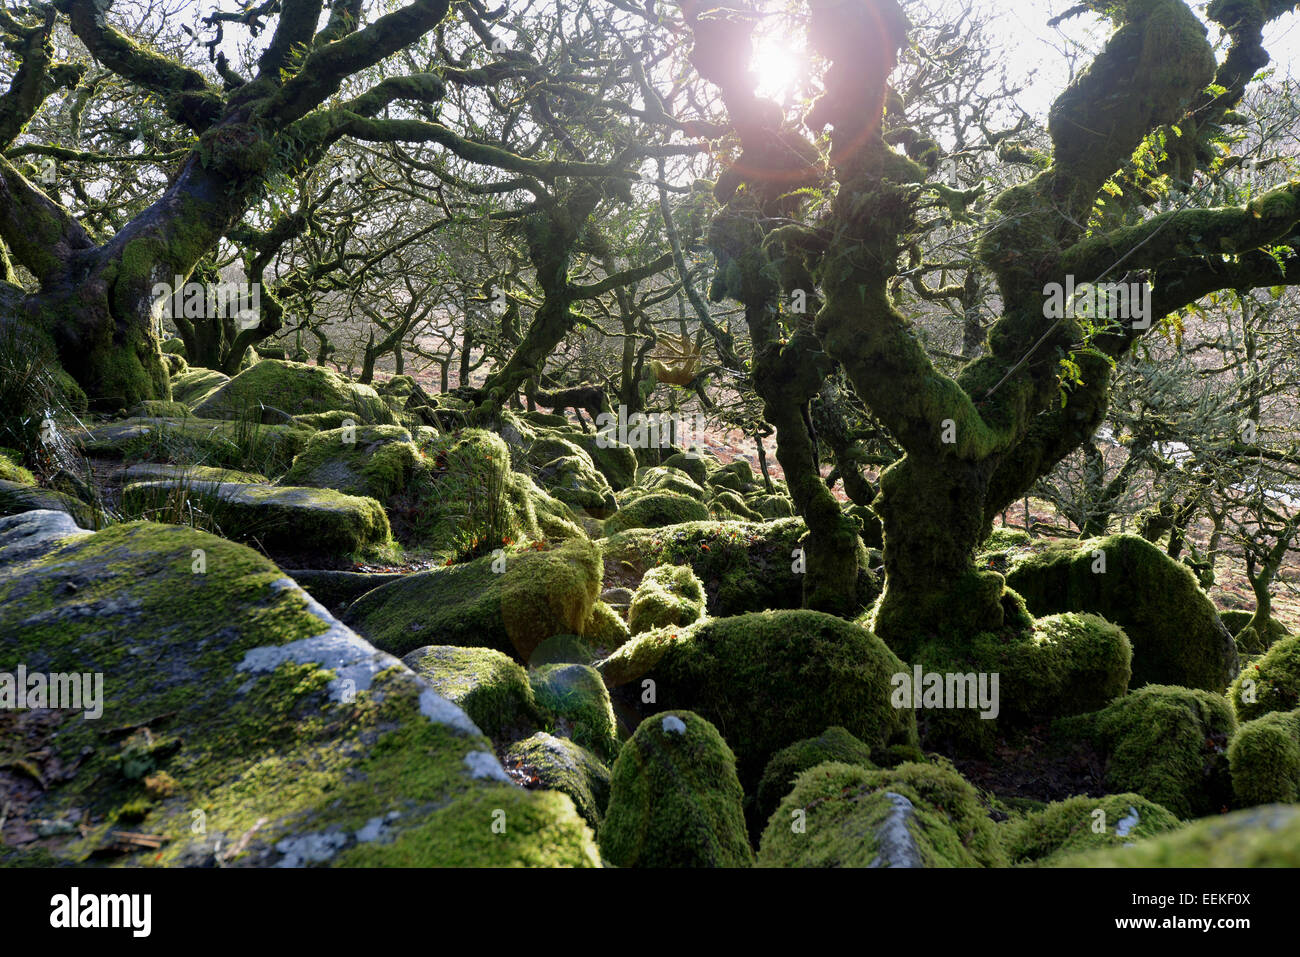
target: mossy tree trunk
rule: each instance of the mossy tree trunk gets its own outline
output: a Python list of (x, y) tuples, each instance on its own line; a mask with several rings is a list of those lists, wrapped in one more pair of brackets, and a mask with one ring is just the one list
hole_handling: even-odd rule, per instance
[[(937, 371), (889, 292), (918, 197), (938, 189), (928, 182), (942, 159), (938, 145), (921, 131), (891, 130), (891, 141), (906, 144), (906, 157), (887, 146), (882, 131), (888, 81), (910, 26), (895, 0), (811, 0), (810, 46), (827, 61), (823, 93), (804, 122), (813, 129), (833, 128), (828, 173), (838, 185), (830, 216), (811, 228), (787, 226), (766, 237), (736, 238), (720, 268), (741, 267), (778, 242), (786, 253), (806, 252), (822, 298), (814, 329), (827, 355), (842, 365), (859, 396), (907, 455), (883, 474), (874, 508), (883, 521), (886, 588), (874, 615), (874, 629), (897, 649), (937, 638), (948, 643), (1004, 623), (1006, 599), (1000, 575), (974, 567), (972, 555), (997, 515), (1100, 426), (1106, 410), (1111, 358), (1121, 355), (1148, 327), (1128, 322), (1089, 336), (1076, 319), (1049, 319), (1043, 303), (1047, 283), (1096, 282), (1118, 269), (1151, 280), (1153, 322), (1217, 289), (1300, 282), (1296, 258), (1268, 264), (1262, 248), (1286, 240), (1300, 219), (1300, 183), (1276, 189), (1243, 209), (1180, 209), (1132, 224), (1133, 199), (1111, 200), (1100, 228), (1085, 233), (1097, 199), (1112, 177), (1127, 183), (1130, 157), (1151, 133), (1163, 132), (1172, 154), (1163, 159), (1168, 168), (1208, 161), (1205, 142), (1267, 57), (1259, 46), (1261, 24), (1297, 5), (1217, 2), (1209, 7), (1234, 42), (1218, 72), (1205, 30), (1183, 0), (1121, 5), (1109, 10), (1118, 27), (1095, 62), (1068, 87), (1051, 110), (1052, 166), (1000, 196), (976, 254), (997, 282), (1004, 309), (989, 331), (982, 355), (951, 378)], [(701, 15), (688, 7), (699, 65), (706, 57), (743, 141), (762, 104), (732, 91), (750, 89), (748, 23)], [(1073, 356), (1083, 380), (1062, 391), (1057, 356)], [(761, 164), (746, 149), (746, 183)], [(778, 141), (777, 123), (767, 124), (768, 141)]]

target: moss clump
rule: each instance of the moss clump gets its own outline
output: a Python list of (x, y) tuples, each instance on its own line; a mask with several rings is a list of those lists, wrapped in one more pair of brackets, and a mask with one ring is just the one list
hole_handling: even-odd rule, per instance
[(1181, 687), (1150, 685), (1131, 693), (1096, 713), (1062, 720), (1057, 728), (1067, 736), (1089, 738), (1106, 756), (1105, 780), (1108, 788), (1139, 793), (1183, 818), (1218, 812), (1228, 805), (1231, 791), (1226, 755), (1228, 743), (1237, 727), (1230, 705), (1221, 695)]
[(795, 609), (803, 607), (803, 575), (796, 571), (795, 551), (806, 532), (802, 519), (794, 518), (758, 524), (731, 522), (695, 522), (659, 529), (634, 529), (609, 537), (604, 545), (608, 563), (633, 575), (643, 575), (656, 565), (689, 565), (705, 587), (708, 613), (719, 618), (769, 609)]
[(705, 485), (712, 470), (717, 468), (717, 463), (710, 458), (697, 454), (693, 455), (686, 453), (675, 453), (663, 460), (662, 465), (667, 468), (675, 469), (685, 473), (693, 483), (701, 487)]
[(38, 487), (24, 483), (0, 479), (0, 516), (15, 515), (34, 510), (50, 510), (63, 512), (69, 515), (82, 527), (91, 528), (96, 524), (94, 509), (71, 496), (53, 489)]
[(642, 469), (638, 472), (636, 485), (630, 492), (635, 494), (628, 497), (629, 501), (647, 491), (652, 491), (682, 495), (702, 502), (705, 497), (705, 489), (692, 479), (688, 473), (677, 468), (665, 466), (657, 466)]
[(663, 565), (652, 569), (643, 577), (635, 593), (629, 609), (628, 625), (632, 634), (638, 634), (652, 629), (670, 625), (685, 626), (695, 622), (704, 616), (705, 600), (703, 585), (690, 567)]
[(643, 721), (622, 749), (612, 769), (610, 801), (600, 836), (601, 853), (610, 863), (624, 867), (744, 867), (753, 864), (753, 854), (747, 839), (742, 810), (743, 793), (737, 778), (734, 755), (713, 725), (689, 710), (666, 712)]
[(578, 813), (594, 831), (598, 832), (609, 801), (610, 771), (596, 756), (573, 741), (543, 732), (538, 733), (511, 745), (506, 754), (505, 765), (517, 773), (530, 776), (536, 781), (525, 786), (557, 791), (571, 798)]
[(1021, 595), (1035, 616), (1070, 611), (1095, 613), (1125, 629), (1133, 648), (1132, 684), (1163, 683), (1222, 692), (1238, 666), (1235, 645), (1189, 568), (1171, 559), (1144, 539), (1134, 535), (1116, 535), (1049, 549), (1019, 562), (1008, 575), (1005, 583)]
[(979, 548), (981, 552), (993, 552), (1004, 551), (1030, 545), (1032, 540), (1029, 534), (1023, 530), (1004, 527), (994, 528)]
[(183, 419), (192, 414), (186, 403), (174, 400), (148, 400), (138, 404), (126, 413), (128, 417), (153, 418), (176, 418)]
[(186, 370), (173, 378), (171, 382), (173, 401), (182, 403), (191, 410), (216, 391), (221, 386), (230, 381), (230, 377), (216, 370), (198, 367), (193, 367)]
[(620, 508), (612, 517), (605, 521), (604, 532), (607, 537), (632, 528), (657, 528), (690, 522), (703, 521), (709, 518), (708, 507), (697, 499), (674, 493), (664, 493), (654, 492), (640, 497)]
[(8, 449), (0, 449), (0, 480), (26, 486), (35, 486), (35, 479), (32, 473), (20, 464), (21, 458), (18, 454)]
[(820, 735), (797, 742), (775, 753), (769, 761), (754, 793), (748, 802), (747, 813), (752, 833), (758, 835), (767, 824), (780, 802), (791, 790), (798, 775), (818, 765), (832, 762), (859, 766), (874, 769), (870, 748), (842, 727), (834, 726), (828, 728)]
[(765, 519), (769, 520), (792, 517), (794, 513), (793, 504), (787, 496), (775, 495), (759, 495), (750, 499), (750, 507)]
[(615, 719), (609, 695), (598, 673), (588, 665), (573, 663), (559, 663), (534, 667), (528, 675), (537, 703), (552, 716), (555, 732), (594, 752), (601, 760), (612, 761), (618, 749)]
[(603, 570), (599, 546), (585, 540), (574, 540), (551, 550), (512, 552), (406, 576), (363, 595), (349, 609), (345, 619), (378, 646), (394, 654), (404, 654), (431, 642), (467, 647), (489, 647), (528, 662), (540, 642), (555, 635), (580, 634), (599, 593)]
[(764, 516), (749, 507), (739, 494), (728, 490), (720, 490), (713, 493), (709, 498), (708, 502), (711, 513), (721, 520), (762, 521)]
[(367, 496), (382, 501), (406, 487), (414, 471), (421, 464), (421, 458), (408, 430), (397, 426), (365, 426), (353, 428), (346, 427), (318, 432), (310, 438), (282, 480), (285, 484), (333, 489), (351, 495)]
[(627, 641), (631, 634), (628, 625), (620, 615), (606, 602), (599, 600), (593, 605), (591, 614), (582, 631), (584, 639), (592, 645), (611, 650), (620, 646)]
[(215, 418), (236, 418), (244, 415), (249, 408), (264, 409), (264, 421), (280, 421), (282, 417), (339, 410), (351, 411), (358, 424), (396, 424), (396, 417), (372, 387), (355, 383), (325, 367), (275, 360), (263, 360), (224, 383), (193, 405), (196, 416)]
[(1234, 794), (1240, 804), (1290, 803), (1300, 799), (1300, 709), (1289, 712), (1272, 712), (1242, 724), (1229, 746), (1228, 757)]
[(1300, 867), (1300, 808), (1293, 805), (1269, 805), (1197, 821), (1174, 832), (1138, 842), (1133, 847), (1120, 847), (1060, 857), (1053, 862), (1055, 866), (1070, 867), (1209, 868)]
[(911, 762), (887, 771), (840, 763), (826, 763), (803, 772), (775, 812), (763, 834), (757, 863), (763, 867), (994, 867), (1007, 864), (995, 830), (973, 787), (951, 768)]
[(1300, 705), (1300, 636), (1289, 635), (1274, 643), (1264, 655), (1244, 668), (1232, 683), (1229, 695), (1239, 720), (1247, 722), (1270, 712), (1287, 712)]
[(631, 683), (639, 702), (647, 679), (653, 681), (656, 708), (682, 708), (688, 704), (725, 731), (739, 759), (740, 777), (747, 786), (755, 785), (772, 754), (797, 741), (820, 733), (829, 726), (840, 725), (872, 748), (894, 743), (916, 743), (915, 712), (910, 708), (895, 709), (890, 702), (891, 677), (907, 668), (873, 633), (840, 618), (812, 611), (773, 611), (705, 621), (683, 629), (665, 628), (637, 636), (597, 666), (610, 687)]
[(505, 655), (487, 648), (462, 648), (447, 646), (424, 646), (404, 656), (402, 662), (431, 684), (438, 693), (462, 708), (480, 729), (495, 741), (514, 741), (543, 725), (543, 719), (526, 671)]
[(250, 471), (273, 476), (283, 473), (310, 438), (310, 431), (296, 427), (257, 424), (246, 421), (209, 420), (193, 417), (184, 419), (130, 419), (94, 426), (79, 436), (87, 453), (123, 459), (128, 462), (161, 462), (186, 466), (195, 465)]
[(617, 505), (613, 491), (602, 474), (596, 470), (589, 457), (584, 453), (553, 458), (535, 470), (536, 481), (552, 496), (580, 514), (584, 514), (594, 519), (604, 519), (615, 511)]
[(1135, 793), (1126, 793), (1099, 797), (1078, 796), (1050, 804), (1042, 810), (1013, 817), (1001, 826), (1002, 841), (1012, 864), (1050, 864), (1064, 855), (1097, 848), (1121, 846), (1141, 839), (1177, 829), (1180, 821), (1165, 808)]

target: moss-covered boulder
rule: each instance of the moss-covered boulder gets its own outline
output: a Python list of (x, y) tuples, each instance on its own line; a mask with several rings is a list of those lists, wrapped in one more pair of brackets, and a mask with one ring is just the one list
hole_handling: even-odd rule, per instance
[(705, 489), (693, 480), (690, 475), (679, 469), (667, 466), (656, 466), (639, 469), (635, 488), (640, 495), (643, 490), (682, 495), (702, 502), (706, 497)]
[[(616, 534), (610, 532), (610, 522), (606, 522), (605, 552), (610, 569), (621, 569), (632, 581), (638, 581), (650, 569), (659, 565), (689, 565), (705, 587), (708, 614), (719, 618), (768, 609), (797, 609), (803, 606), (803, 575), (799, 570), (796, 550), (807, 529), (799, 518), (756, 524), (733, 522), (694, 522), (658, 529), (634, 529)], [(875, 592), (865, 589), (859, 597), (866, 604)]]
[(634, 450), (629, 446), (609, 437), (591, 433), (561, 431), (558, 435), (582, 449), (590, 458), (595, 466), (605, 477), (613, 491), (617, 493), (631, 486), (635, 481), (637, 462)]
[(685, 473), (696, 485), (702, 488), (707, 482), (710, 472), (719, 467), (715, 459), (701, 455), (682, 452), (671, 455), (664, 459), (662, 465), (667, 468), (678, 470)]
[(891, 770), (873, 770), (857, 765), (827, 762), (802, 773), (770, 819), (762, 837), (758, 858), (759, 867), (995, 867), (1007, 864), (996, 831), (974, 788), (951, 768), (909, 762)]
[(122, 489), (123, 507), (140, 513), (149, 511), (160, 501), (181, 494), (212, 517), (225, 537), (242, 542), (255, 542), (271, 554), (346, 556), (389, 544), (391, 538), (389, 522), (382, 506), (374, 499), (344, 494), (327, 489), (218, 482), (171, 480), (133, 483)]
[(1287, 712), (1271, 712), (1241, 725), (1229, 746), (1228, 757), (1234, 795), (1241, 806), (1281, 802), (1289, 803), (1300, 800), (1300, 709)]
[(90, 526), (95, 524), (95, 512), (90, 506), (72, 496), (54, 489), (39, 487), (23, 482), (0, 480), (0, 516), (14, 515), (36, 510), (52, 510), (66, 513), (81, 525)]
[(602, 569), (600, 548), (585, 540), (574, 540), (556, 548), (490, 555), (461, 564), (408, 575), (363, 595), (349, 608), (345, 620), (373, 643), (392, 654), (404, 654), (431, 642), (458, 646), (495, 648), (526, 663), (540, 642), (555, 635), (580, 634), (599, 593)]
[[(263, 556), (245, 547), (181, 526), (141, 523), (114, 526), (94, 534), (78, 534), (64, 516), (38, 512), (0, 520), (0, 629), (10, 653), (33, 673), (87, 673), (102, 676), (101, 715), (90, 721), (74, 710), (47, 712), (0, 709), (0, 739), (25, 741), (41, 753), (46, 785), (9, 809), (0, 860), (38, 848), (55, 859), (88, 865), (211, 866), (480, 866), (597, 865), (592, 835), (567, 796), (554, 792), (528, 792), (511, 785), (490, 744), (463, 712), (395, 659), (376, 650), (334, 619)], [(158, 836), (161, 846), (142, 847), (121, 841), (121, 829)], [(63, 830), (36, 822), (76, 822)]]
[(198, 367), (193, 367), (172, 377), (171, 382), (173, 401), (182, 403), (192, 410), (196, 406), (230, 380), (230, 376), (216, 370)]
[(626, 642), (631, 633), (627, 623), (612, 606), (599, 599), (593, 606), (591, 614), (583, 627), (582, 633), (585, 640), (595, 647), (603, 648), (611, 651)]
[(31, 471), (22, 466), (20, 456), (12, 450), (6, 449), (0, 449), (0, 480), (21, 485), (30, 486), (35, 485), (35, 479)]
[(1300, 807), (1293, 805), (1269, 805), (1197, 821), (1173, 832), (1137, 842), (1132, 847), (1126, 846), (1064, 856), (1053, 861), (1055, 866), (1069, 867), (1202, 868), (1300, 867)]
[(1116, 791), (1137, 792), (1183, 818), (1218, 812), (1230, 804), (1231, 790), (1227, 754), (1228, 744), (1236, 730), (1236, 722), (1227, 700), (1221, 695), (1181, 687), (1148, 685), (1121, 698), (1097, 713), (1062, 720), (1056, 728), (1067, 737), (1088, 738), (1104, 754), (1106, 786)]
[(623, 506), (604, 523), (604, 533), (607, 537), (632, 528), (658, 528), (709, 519), (708, 508), (702, 501), (675, 493), (652, 492), (641, 496)]
[(612, 769), (610, 801), (600, 835), (601, 854), (612, 864), (623, 867), (743, 867), (753, 864), (753, 853), (747, 839), (742, 810), (743, 793), (737, 778), (734, 755), (712, 724), (690, 711), (670, 711), (643, 721), (622, 749)]
[(185, 418), (191, 415), (190, 409), (185, 403), (173, 400), (146, 400), (136, 405), (126, 412), (126, 417), (151, 418)]
[(716, 490), (708, 498), (708, 504), (712, 516), (720, 520), (734, 520), (760, 522), (764, 520), (764, 516), (758, 512), (750, 508), (739, 494), (728, 490)]
[(638, 585), (629, 609), (628, 624), (632, 635), (666, 626), (686, 626), (695, 622), (704, 616), (705, 598), (702, 584), (688, 565), (663, 565), (649, 570)]
[(199, 465), (180, 465), (158, 462), (143, 462), (121, 467), (114, 475), (115, 480), (123, 485), (149, 481), (168, 481), (180, 484), (191, 482), (226, 482), (246, 484), (269, 484), (269, 479), (257, 473)]
[(765, 520), (771, 520), (791, 517), (795, 514), (792, 501), (786, 496), (761, 494), (751, 497), (748, 501), (750, 508), (758, 513)]
[(743, 495), (758, 490), (760, 486), (754, 481), (752, 470), (748, 462), (742, 459), (738, 459), (710, 473), (707, 480), (710, 485), (716, 489), (723, 489), (732, 491)]
[(542, 726), (544, 719), (533, 694), (528, 675), (523, 668), (506, 655), (488, 648), (464, 648), (449, 646), (424, 646), (404, 656), (402, 662), (431, 685), (438, 693), (461, 708), (480, 729), (495, 741), (508, 742), (526, 736)]
[(792, 790), (796, 778), (803, 772), (819, 765), (829, 763), (857, 765), (871, 769), (875, 767), (871, 759), (871, 748), (841, 727), (834, 726), (828, 728), (818, 736), (798, 741), (772, 755), (755, 790), (747, 803), (747, 817), (750, 822), (751, 834), (759, 835), (784, 797)]
[(1239, 720), (1248, 721), (1271, 712), (1286, 712), (1300, 706), (1300, 636), (1288, 635), (1275, 642), (1262, 657), (1249, 664), (1233, 681), (1229, 695)]
[(359, 572), (334, 569), (284, 569), (291, 577), (318, 602), (338, 615), (360, 596), (382, 585), (399, 579), (404, 576), (401, 572), (383, 573)]
[(567, 505), (571, 509), (596, 519), (603, 519), (614, 513), (617, 505), (613, 491), (605, 478), (594, 466), (588, 456), (584, 453), (553, 458), (537, 468), (534, 473), (537, 482), (554, 497)]
[(1124, 628), (1133, 649), (1132, 684), (1171, 684), (1222, 692), (1238, 669), (1236, 645), (1191, 571), (1136, 535), (1115, 535), (1079, 543), (1067, 543), (1018, 561), (1007, 576), (1007, 585), (1021, 595), (1035, 616), (1071, 611), (1094, 613)]
[(524, 777), (527, 787), (557, 791), (570, 797), (578, 813), (594, 831), (598, 832), (609, 801), (610, 771), (594, 754), (569, 739), (556, 737), (545, 732), (540, 732), (511, 745), (505, 756), (504, 765), (517, 777)]
[(907, 668), (873, 633), (841, 618), (813, 611), (773, 611), (705, 621), (686, 628), (665, 628), (637, 636), (597, 666), (611, 689), (628, 684), (633, 706), (658, 710), (691, 707), (728, 733), (729, 743), (738, 756), (741, 781), (752, 788), (774, 752), (838, 724), (873, 748), (916, 741), (915, 713), (910, 707), (896, 708), (891, 702), (891, 678)]
[(529, 671), (528, 678), (538, 705), (546, 711), (552, 720), (554, 732), (590, 750), (602, 760), (608, 762), (613, 760), (618, 748), (615, 719), (609, 695), (599, 674), (592, 667), (577, 663), (557, 663), (536, 666)]
[(406, 487), (422, 460), (409, 432), (398, 426), (345, 427), (318, 432), (311, 437), (282, 480), (285, 484), (335, 489), (346, 494), (366, 496), (382, 501)]
[(240, 421), (213, 420), (192, 417), (183, 419), (128, 419), (96, 425), (73, 434), (87, 453), (132, 462), (168, 463), (185, 466), (197, 465), (254, 472), (270, 476), (281, 475), (305, 446), (312, 432), (299, 426), (264, 425)]
[(1175, 830), (1182, 825), (1177, 817), (1161, 806), (1134, 792), (1096, 797), (1078, 796), (1050, 804), (1042, 810), (1015, 816), (1000, 826), (1002, 841), (1011, 864), (1050, 865), (1065, 855), (1100, 848), (1123, 846), (1145, 838)]
[(193, 406), (195, 415), (210, 418), (237, 418), (251, 415), (250, 410), (258, 410), (264, 422), (279, 422), (297, 415), (338, 410), (352, 412), (358, 424), (396, 424), (396, 417), (372, 387), (353, 382), (326, 367), (276, 360), (266, 360), (257, 363), (218, 387)]

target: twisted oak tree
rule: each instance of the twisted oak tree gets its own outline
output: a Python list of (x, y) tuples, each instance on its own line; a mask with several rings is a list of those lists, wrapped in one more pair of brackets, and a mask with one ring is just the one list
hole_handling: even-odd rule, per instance
[[(720, 88), (743, 147), (742, 156), (717, 186), (721, 209), (711, 237), (724, 285), (717, 292), (744, 304), (757, 352), (767, 351), (766, 369), (756, 360), (755, 383), (778, 430), (778, 452), (811, 535), (806, 597), (845, 587), (858, 553), (839, 543), (838, 511), (818, 489), (796, 487), (797, 475), (809, 476), (806, 429), (795, 412), (815, 392), (828, 362), (840, 363), (864, 403), (907, 454), (883, 473), (873, 508), (883, 521), (886, 586), (874, 614), (873, 628), (903, 654), (936, 637), (950, 643), (1018, 620), (1000, 575), (974, 566), (972, 556), (998, 514), (1100, 427), (1106, 410), (1112, 361), (1148, 330), (1144, 323), (1112, 323), (1091, 331), (1078, 319), (1048, 319), (1043, 296), (1048, 284), (1124, 279), (1151, 283), (1153, 329), (1160, 319), (1214, 291), (1300, 283), (1300, 183), (1292, 182), (1241, 207), (1197, 208), (1193, 177), (1217, 160), (1214, 143), (1252, 78), (1269, 61), (1261, 39), (1265, 24), (1300, 5), (1296, 0), (1214, 0), (1207, 14), (1231, 39), (1226, 56), (1217, 63), (1205, 29), (1183, 0), (1137, 0), (1082, 5), (1112, 17), (1116, 28), (1098, 57), (1057, 99), (1050, 113), (1051, 161), (1033, 178), (1001, 194), (977, 250), (979, 265), (995, 277), (1002, 312), (989, 328), (982, 354), (951, 377), (937, 370), (889, 293), (918, 201), (943, 189), (932, 181), (942, 154), (922, 130), (885, 141), (883, 118), (893, 93), (888, 82), (910, 27), (896, 0), (810, 0), (809, 45), (827, 61), (821, 96), (803, 122), (814, 135), (831, 129), (823, 158), (774, 106), (754, 96), (749, 63), (753, 19), (744, 11), (687, 5), (697, 69)], [(781, 335), (781, 289), (813, 289), (821, 301), (814, 326)], [(800, 217), (794, 190), (818, 182), (835, 185), (835, 199), (824, 218)], [(1171, 182), (1186, 196), (1177, 209), (1152, 216), (1158, 182)], [(1060, 357), (1077, 362), (1080, 380), (1062, 392)], [(1156, 136), (1167, 148), (1144, 166), (1135, 159)]]

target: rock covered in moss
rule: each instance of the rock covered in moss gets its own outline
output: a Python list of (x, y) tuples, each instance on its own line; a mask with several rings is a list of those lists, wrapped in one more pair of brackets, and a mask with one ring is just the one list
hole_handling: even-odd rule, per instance
[(264, 360), (243, 371), (211, 392), (192, 407), (196, 416), (212, 418), (237, 418), (249, 414), (250, 408), (264, 411), (263, 421), (277, 422), (288, 416), (342, 410), (352, 412), (358, 424), (395, 424), (396, 417), (372, 387), (356, 383), (325, 367), (277, 360)]
[(709, 508), (712, 515), (720, 520), (763, 521), (764, 516), (749, 507), (739, 494), (728, 490), (716, 490), (708, 499)]
[(230, 377), (219, 371), (200, 367), (192, 367), (174, 376), (171, 381), (173, 401), (183, 403), (191, 410), (226, 383), (230, 381)]
[[(634, 638), (597, 666), (610, 688), (629, 684), (639, 706), (667, 709), (691, 706), (708, 720), (728, 729), (729, 743), (738, 756), (741, 781), (754, 786), (773, 753), (797, 741), (818, 734), (831, 725), (840, 725), (872, 747), (896, 743), (916, 743), (915, 713), (910, 707), (896, 708), (891, 704), (891, 679), (906, 668), (877, 636), (848, 621), (820, 612), (787, 610), (751, 614), (722, 619), (709, 619), (687, 628), (663, 628)], [(646, 687), (653, 687), (654, 702), (644, 701)]]
[(682, 452), (673, 454), (664, 459), (662, 465), (667, 468), (678, 470), (686, 474), (691, 481), (701, 488), (706, 484), (710, 473), (720, 467), (716, 461), (710, 456)]
[(692, 711), (671, 711), (644, 720), (623, 747), (612, 769), (610, 801), (600, 835), (601, 855), (612, 864), (623, 867), (744, 867), (754, 863), (742, 813), (743, 793), (736, 774), (735, 757), (714, 726)]
[(72, 496), (54, 489), (39, 487), (27, 483), (0, 479), (0, 516), (14, 515), (37, 510), (52, 510), (66, 513), (80, 524), (88, 526), (95, 524), (94, 509)]
[(635, 481), (637, 461), (634, 449), (608, 436), (582, 432), (560, 431), (557, 435), (579, 447), (589, 456), (597, 470), (601, 472), (615, 493), (630, 487)]
[(707, 506), (700, 501), (677, 493), (655, 492), (643, 495), (624, 505), (604, 523), (604, 535), (610, 536), (631, 528), (657, 528), (690, 522), (703, 521), (709, 518)]
[(617, 507), (613, 491), (601, 473), (596, 469), (584, 452), (581, 456), (573, 455), (553, 458), (535, 470), (536, 481), (554, 497), (572, 509), (596, 519), (603, 519), (612, 514)]
[(226, 537), (238, 541), (255, 541), (269, 552), (279, 554), (321, 553), (334, 556), (352, 555), (391, 541), (390, 525), (383, 507), (374, 499), (344, 494), (327, 489), (219, 482), (174, 480), (133, 483), (122, 490), (123, 506), (144, 511), (163, 498), (181, 494), (210, 513)]
[(409, 432), (398, 426), (345, 426), (341, 428), (317, 432), (295, 458), (291, 467), (282, 480), (285, 484), (333, 489), (351, 495), (365, 496), (383, 501), (407, 486), (415, 470), (421, 463), (421, 458)]
[(1234, 795), (1241, 806), (1300, 800), (1300, 708), (1289, 712), (1271, 712), (1242, 724), (1229, 745), (1228, 758)]
[(527, 662), (540, 642), (555, 635), (580, 634), (599, 593), (603, 566), (599, 547), (587, 540), (574, 540), (552, 549), (490, 555), (461, 564), (413, 574), (364, 594), (347, 610), (346, 621), (379, 647), (394, 654), (403, 654), (432, 642), (459, 646), (493, 648)]
[(1300, 705), (1300, 635), (1288, 635), (1275, 642), (1263, 656), (1246, 666), (1232, 683), (1229, 695), (1239, 720), (1248, 721), (1274, 711), (1287, 712)]
[(609, 801), (610, 771), (594, 754), (574, 741), (539, 732), (510, 746), (505, 757), (506, 767), (517, 773), (534, 776), (537, 782), (532, 787), (557, 791), (570, 797), (578, 813), (594, 831), (598, 832)]
[(857, 765), (874, 770), (870, 748), (842, 727), (832, 726), (817, 736), (796, 742), (772, 755), (749, 802), (748, 815), (753, 833), (760, 834), (781, 801), (792, 790), (796, 778), (803, 772), (820, 764), (831, 763)]
[(601, 760), (612, 761), (618, 749), (615, 719), (609, 695), (599, 674), (592, 667), (577, 663), (554, 663), (535, 666), (527, 673), (537, 704), (549, 714), (558, 733), (595, 753)]
[(636, 589), (629, 609), (628, 624), (632, 634), (638, 634), (652, 629), (671, 625), (684, 626), (692, 624), (704, 616), (705, 598), (702, 584), (688, 565), (661, 565), (647, 572)]
[(610, 533), (610, 522), (606, 522), (605, 552), (613, 567), (623, 567), (630, 575), (643, 575), (649, 569), (662, 564), (690, 566), (705, 588), (708, 613), (718, 618), (771, 609), (795, 609), (803, 607), (803, 575), (799, 573), (796, 550), (807, 529), (801, 519), (793, 518), (763, 523), (717, 522), (695, 522), (655, 529), (634, 529), (617, 534)]
[(639, 496), (644, 490), (683, 495), (702, 502), (706, 497), (704, 488), (692, 479), (689, 474), (677, 468), (666, 466), (656, 466), (639, 469), (635, 489)]
[(909, 762), (891, 770), (873, 770), (857, 765), (827, 762), (802, 773), (780, 804), (763, 833), (758, 858), (760, 867), (995, 867), (1007, 864), (995, 830), (973, 787), (951, 768)]
[(1138, 536), (1122, 534), (1054, 547), (1018, 562), (1007, 576), (1006, 584), (1020, 594), (1035, 616), (1071, 611), (1095, 613), (1123, 628), (1133, 648), (1132, 679), (1134, 686), (1149, 683), (1171, 684), (1222, 692), (1238, 668), (1236, 645), (1190, 570)]
[(181, 419), (127, 419), (95, 425), (75, 434), (87, 453), (130, 461), (163, 462), (186, 466), (197, 465), (257, 472), (271, 476), (282, 474), (305, 445), (312, 432), (296, 426), (249, 424), (245, 422), (191, 418)]
[(1184, 687), (1148, 685), (1119, 699), (1097, 713), (1062, 720), (1058, 728), (1067, 735), (1089, 738), (1106, 756), (1105, 778), (1108, 789), (1137, 792), (1184, 818), (1217, 812), (1229, 804), (1231, 791), (1226, 751), (1237, 723), (1224, 696)]
[(792, 501), (786, 496), (761, 494), (749, 498), (749, 506), (766, 520), (771, 520), (791, 517), (795, 515)]
[(115, 473), (115, 479), (124, 485), (143, 481), (170, 481), (180, 483), (199, 482), (228, 482), (246, 484), (269, 484), (269, 479), (257, 473), (199, 465), (180, 465), (156, 462), (142, 462), (123, 467)]
[[(11, 827), (74, 816), (87, 825), (45, 841), (50, 854), (64, 861), (160, 866), (384, 865), (429, 866), (596, 865), (598, 860), (590, 832), (567, 797), (553, 792), (526, 792), (510, 784), (488, 741), (461, 710), (390, 656), (380, 653), (330, 616), (269, 561), (251, 549), (181, 526), (135, 522), (81, 535), (46, 512), (0, 519), (0, 629), (12, 654), (32, 672), (102, 673), (102, 718), (88, 722), (72, 711), (37, 726), (23, 724), (68, 770), (8, 821)], [(161, 836), (163, 845), (105, 858), (92, 854), (113, 844), (122, 819), (134, 830)], [(0, 720), (30, 723), (34, 712), (5, 712)], [(103, 728), (137, 728), (132, 736), (103, 735)]]
[(35, 479), (31, 471), (21, 465), (21, 457), (12, 450), (0, 448), (0, 481), (8, 482), (26, 486), (35, 486)]
[(1042, 810), (1014, 817), (1001, 826), (1003, 845), (1012, 864), (1032, 863), (1049, 866), (1064, 855), (1099, 848), (1123, 846), (1148, 837), (1175, 830), (1182, 825), (1177, 817), (1161, 806), (1134, 792), (1096, 797), (1078, 796), (1050, 804)]
[(463, 648), (448, 646), (424, 646), (402, 657), (403, 663), (432, 686), (438, 693), (462, 709), (486, 735), (497, 741), (511, 741), (527, 735), (543, 724), (543, 718), (525, 670), (504, 654), (487, 648)]
[(631, 634), (627, 623), (614, 608), (601, 599), (593, 604), (591, 614), (584, 626), (582, 632), (585, 640), (595, 646), (611, 650), (620, 646), (627, 641)]
[(1176, 831), (1140, 841), (1131, 847), (1125, 846), (1061, 857), (1053, 862), (1058, 867), (1204, 868), (1300, 867), (1300, 807), (1293, 805), (1268, 805), (1196, 821)]

